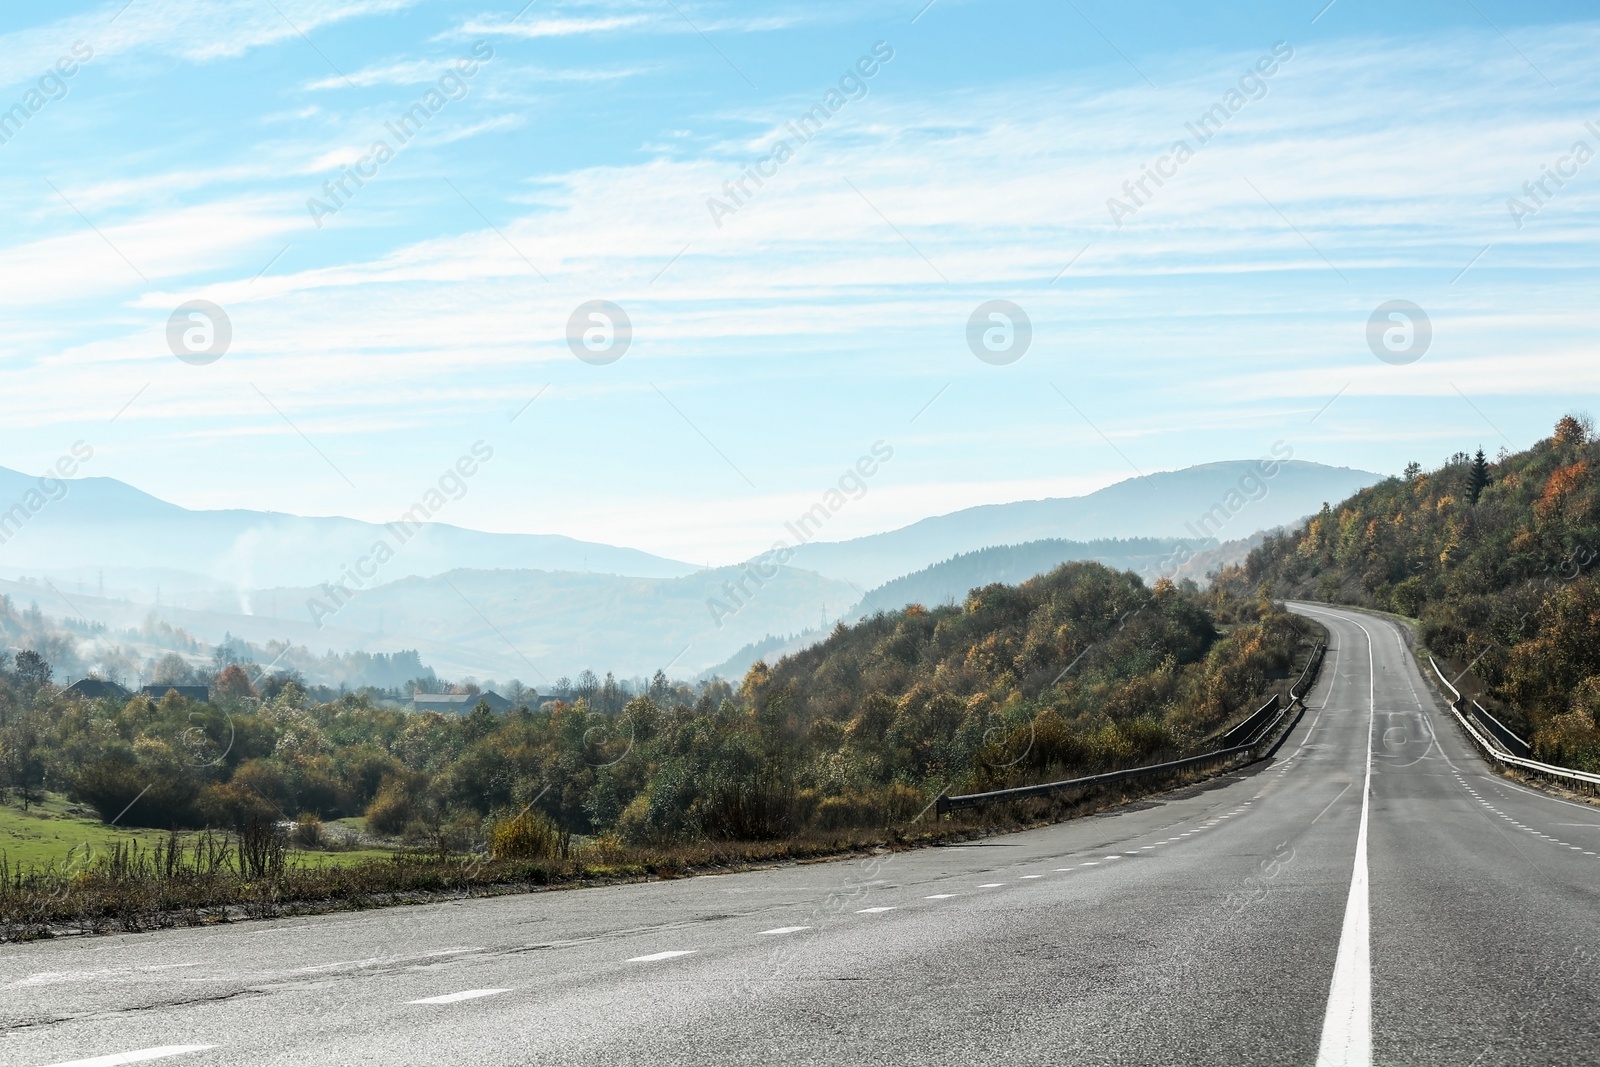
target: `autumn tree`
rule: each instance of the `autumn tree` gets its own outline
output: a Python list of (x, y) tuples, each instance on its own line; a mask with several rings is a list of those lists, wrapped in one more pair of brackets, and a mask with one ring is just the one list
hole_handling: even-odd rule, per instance
[(255, 696), (255, 690), (246, 672), (237, 664), (230, 664), (218, 675), (215, 685), (215, 691), (218, 696), (240, 699)]

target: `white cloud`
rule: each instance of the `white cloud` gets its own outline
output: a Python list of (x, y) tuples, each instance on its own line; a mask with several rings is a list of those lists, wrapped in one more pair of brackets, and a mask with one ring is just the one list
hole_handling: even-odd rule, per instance
[[(491, 419), (498, 429), (539, 385), (557, 383), (525, 425), (575, 441), (615, 418), (644, 443), (631, 465), (582, 456), (615, 499), (656, 500), (665, 463), (693, 471), (694, 514), (639, 534), (670, 553), (742, 551), (812, 489), (813, 471), (761, 475), (756, 499), (652, 391), (660, 383), (739, 462), (778, 468), (788, 452), (830, 466), (823, 437), (872, 440), (887, 419), (901, 426), (940, 386), (960, 382), (917, 426), (904, 484), (850, 517), (861, 529), (1006, 494), (1060, 494), (1120, 476), (1115, 455), (1048, 390), (1047, 380), (1100, 397), (1084, 409), (1122, 447), (1159, 449), (1176, 438), (1306, 411), (1348, 387), (1316, 432), (1335, 435), (1347, 405), (1408, 398), (1557, 397), (1600, 390), (1590, 310), (1573, 307), (1571, 278), (1594, 279), (1600, 170), (1587, 170), (1519, 232), (1503, 202), (1583, 130), (1579, 110), (1559, 107), (1497, 37), (1465, 35), (1418, 47), (1331, 46), (1302, 52), (1118, 230), (1105, 206), (1231, 84), (1250, 55), (1225, 58), (1212, 73), (1160, 90), (1104, 90), (1063, 81), (1024, 81), (976, 93), (903, 93), (894, 62), (759, 188), (743, 173), (825, 89), (713, 124), (709, 150), (678, 145), (676, 157), (533, 176), (520, 200), (483, 206), (499, 233), (437, 189), (459, 231), (421, 240), (407, 223), (388, 237), (357, 205), (330, 224), (373, 252), (307, 269), (286, 265), (256, 281), (260, 263), (307, 227), (298, 202), (217, 192), (206, 206), (171, 207), (166, 198), (242, 180), (235, 171), (131, 180), (66, 192), (147, 208), (103, 229), (152, 279), (146, 287), (63, 206), (58, 233), (0, 251), (0, 302), (20, 310), (5, 362), (30, 362), (30, 389), (14, 403), (17, 428), (108, 416), (144, 381), (158, 381), (124, 421), (144, 428), (171, 419), (171, 435), (292, 438), (248, 389), (257, 382), (311, 433), (357, 448), (363, 434), (426, 437), (440, 419)], [(237, 350), (202, 376), (162, 355), (164, 310), (195, 294), (219, 301), (237, 320)], [(1036, 323), (1036, 350), (1002, 380), (966, 354), (961, 331), (975, 302), (999, 294), (1023, 302)], [(572, 308), (598, 295), (621, 302), (635, 319), (636, 345), (616, 374), (576, 365), (561, 336)], [(1362, 326), (1372, 306), (1397, 295), (1423, 302), (1437, 325), (1434, 351), (1410, 369), (1380, 365), (1366, 352)], [(569, 482), (520, 487), (517, 501), (485, 503), (484, 522), (534, 524), (548, 495), (567, 491), (576, 532), (617, 541), (618, 509), (585, 494), (586, 467)], [(1564, 85), (1593, 86), (1584, 51), (1600, 41), (1595, 27), (1565, 27), (1540, 61)], [(96, 330), (43, 358), (36, 339), (89, 306)], [(763, 359), (784, 394), (758, 417), (740, 409), (761, 383), (748, 366)], [(718, 229), (705, 201), (743, 178), (750, 200)], [(996, 482), (975, 466), (1004, 446), (1024, 465)], [(966, 422), (980, 402), (1006, 406), (1007, 426)], [(473, 117), (453, 137), (507, 127), (511, 114)], [(983, 392), (1022, 379), (1027, 396), (1000, 401)], [(1459, 282), (1451, 279), (1487, 243), (1495, 247)], [(370, 79), (411, 77), (393, 64), (367, 72)], [(336, 151), (314, 161), (319, 172), (347, 159)], [(405, 173), (429, 176), (422, 158)]]
[(578, 17), (536, 19), (526, 23), (513, 22), (506, 20), (471, 20), (464, 24), (459, 31), (460, 36), (495, 36), (533, 39), (605, 33), (644, 26), (652, 20), (642, 15)]
[(84, 41), (95, 53), (94, 63), (127, 52), (152, 52), (200, 62), (242, 55), (253, 49), (310, 33), (320, 27), (358, 17), (392, 13), (415, 5), (419, 0), (275, 0), (275, 5), (243, 0), (134, 0), (133, 4), (112, 0), (92, 12), (61, 19), (47, 25), (0, 35), (0, 86), (11, 86), (36, 79), (77, 41)]
[(436, 145), (450, 144), (476, 136), (483, 133), (498, 132), (517, 128), (523, 125), (525, 121), (522, 116), (513, 114), (503, 114), (473, 124), (450, 130), (432, 141)]

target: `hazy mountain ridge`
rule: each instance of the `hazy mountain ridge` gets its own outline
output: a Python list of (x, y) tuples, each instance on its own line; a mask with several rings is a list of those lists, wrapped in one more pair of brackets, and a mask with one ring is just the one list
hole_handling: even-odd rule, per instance
[[(1052, 539), (1087, 541), (1114, 538), (1238, 539), (1258, 530), (1292, 523), (1318, 511), (1324, 502), (1341, 500), (1381, 479), (1377, 473), (1269, 457), (1262, 460), (1225, 461), (1131, 478), (1078, 498), (1054, 498), (979, 506), (921, 520), (900, 529), (839, 542), (813, 542), (796, 548), (789, 564), (848, 579), (869, 588), (962, 554), (997, 545), (1016, 545)], [(1274, 469), (1270, 476), (1262, 476), (1263, 463)]]
[(403, 539), (393, 526), (340, 517), (308, 517), (254, 510), (191, 510), (160, 500), (113, 478), (95, 477), (55, 481), (54, 494), (40, 491), (40, 479), (0, 467), (0, 523), (8, 513), (14, 518), (0, 529), (0, 573), (71, 574), (103, 568), (125, 577), (127, 594), (154, 594), (143, 571), (166, 571), (200, 589), (213, 582), (245, 589), (338, 582), (382, 540), (391, 546), (392, 558), (376, 567), (370, 581), (383, 582), (466, 567), (570, 570), (661, 578), (692, 574), (695, 566), (632, 549), (582, 541), (562, 535), (486, 533), (432, 521), (406, 527)]
[[(247, 510), (189, 511), (109, 478), (66, 479), (43, 490), (39, 479), (0, 468), (0, 508), (34, 494), (0, 540), (0, 573), (46, 578), (28, 589), (51, 612), (126, 628), (142, 626), (151, 613), (212, 643), (229, 633), (262, 647), (272, 641), (330, 650), (415, 648), (444, 675), (521, 676), (531, 683), (588, 668), (648, 675), (669, 665), (684, 675), (749, 666), (740, 657), (789, 653), (826, 635), (818, 623), (920, 601), (960, 600), (970, 588), (993, 581), (1020, 582), (1073, 559), (1093, 559), (1152, 578), (1180, 542), (1199, 550), (1183, 576), (1209, 555), (1185, 525), (1204, 535), (1250, 534), (1283, 514), (1293, 521), (1349, 494), (1341, 486), (1375, 482), (1377, 475), (1297, 461), (1278, 463), (1265, 479), (1260, 461), (1233, 461), (1131, 479), (1083, 497), (984, 505), (852, 541), (802, 544), (777, 579), (758, 578), (768, 568), (745, 565), (708, 570), (641, 552), (551, 535), (489, 534), (437, 523), (421, 524), (402, 542), (392, 527), (341, 518), (309, 518)], [(390, 559), (372, 554), (379, 537), (391, 547)], [(790, 634), (777, 647), (764, 642), (774, 634)], [(1094, 536), (1070, 539), (1066, 532), (1085, 529)]]

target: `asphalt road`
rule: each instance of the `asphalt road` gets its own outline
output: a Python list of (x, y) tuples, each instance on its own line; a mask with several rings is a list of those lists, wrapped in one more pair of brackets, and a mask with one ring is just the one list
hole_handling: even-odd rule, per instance
[(1329, 626), (1333, 647), (1305, 715), (1270, 762), (1120, 812), (968, 845), (730, 875), (151, 934), (0, 947), (0, 1063), (10, 1066), (144, 1062), (179, 1065), (468, 1064), (1052, 1064), (1600, 1064), (1600, 808), (1566, 803), (1494, 778), (1457, 734), (1389, 621), (1310, 605), (1296, 608)]

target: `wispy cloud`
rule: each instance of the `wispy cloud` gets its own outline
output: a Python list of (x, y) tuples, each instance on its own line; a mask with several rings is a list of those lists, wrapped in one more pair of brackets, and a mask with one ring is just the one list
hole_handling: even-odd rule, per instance
[[(332, 90), (381, 86), (412, 86), (433, 83), (449, 68), (453, 57), (409, 60), (350, 72), (347, 78), (335, 75), (313, 81), (305, 87), (309, 90)], [(639, 66), (608, 69), (564, 69), (533, 65), (517, 65), (501, 61), (496, 73), (499, 80), (530, 84), (593, 83), (616, 81), (636, 76), (651, 69)]]
[(393, 13), (414, 6), (420, 0), (276, 0), (276, 6), (249, 0), (140, 0), (130, 5), (114, 0), (89, 12), (60, 19), (45, 25), (0, 35), (0, 86), (11, 86), (35, 79), (76, 41), (85, 41), (101, 59), (128, 53), (147, 52), (201, 62), (239, 56), (252, 50), (309, 34), (324, 26), (360, 17)]
[(459, 36), (494, 36), (527, 39), (533, 39), (607, 33), (644, 26), (655, 20), (642, 14), (621, 16), (575, 17), (534, 19), (525, 23), (508, 20), (469, 20), (460, 29)]
[[(1257, 52), (1205, 57), (1200, 73), (1155, 78), (1161, 88), (1038, 75), (934, 92), (901, 77), (895, 62), (761, 185), (743, 176), (833, 82), (755, 107), (695, 102), (658, 114), (603, 164), (553, 162), (533, 137), (504, 157), (433, 148), (523, 122), (543, 130), (544, 111), (511, 109), (498, 94), (539, 73), (498, 57), (470, 106), (437, 121), (323, 232), (309, 226), (304, 197), (382, 130), (389, 101), (342, 109), (331, 93), (285, 137), (282, 121), (178, 164), (108, 149), (100, 171), (130, 176), (62, 187), (150, 279), (146, 285), (41, 184), (16, 215), (31, 231), (0, 238), (0, 300), (9, 310), (0, 356), (30, 376), (7, 416), (13, 428), (104, 418), (153, 381), (117, 429), (175, 434), (277, 440), (281, 429), (251, 407), (251, 380), (340, 447), (369, 450), (362, 484), (396, 464), (358, 429), (421, 451), (445, 420), (485, 426), (552, 380), (539, 434), (582, 439), (600, 411), (640, 431), (595, 445), (610, 466), (540, 474), (517, 499), (589, 499), (597, 535), (615, 516), (583, 494), (595, 479), (615, 488), (610, 499), (655, 500), (677, 425), (657, 424), (644, 370), (716, 428), (718, 447), (782, 492), (752, 503), (718, 470), (675, 457), (727, 535), (694, 523), (660, 534), (674, 545), (758, 536), (810, 487), (768, 478), (799, 454), (830, 465), (843, 437), (892, 435), (953, 379), (963, 382), (914, 426), (922, 469), (907, 449), (907, 487), (873, 498), (906, 510), (982, 500), (1001, 442), (1022, 457), (1003, 491), (1058, 492), (1101, 479), (1090, 467), (1053, 474), (1048, 456), (1100, 447), (1032, 397), (1027, 374), (1070, 373), (1076, 402), (1120, 442), (1136, 423), (1152, 449), (1180, 434), (1263, 422), (1263, 412), (1312, 412), (1343, 387), (1348, 393), (1315, 429), (1330, 436), (1365, 404), (1472, 395), (1558, 399), (1596, 389), (1590, 315), (1572, 310), (1572, 280), (1594, 281), (1600, 225), (1600, 172), (1587, 169), (1520, 232), (1504, 202), (1579, 135), (1600, 83), (1587, 59), (1600, 30), (1579, 24), (1520, 40), (1573, 96), (1559, 99), (1490, 33), (1307, 47), (1119, 229), (1106, 206), (1236, 81)], [(1005, 380), (974, 361), (962, 342), (967, 317), (979, 301), (1002, 296), (1024, 304), (1035, 322), (1035, 350)], [(178, 301), (199, 296), (222, 303), (235, 318), (235, 350), (201, 375), (164, 354), (164, 317)], [(1405, 370), (1375, 363), (1362, 337), (1371, 308), (1396, 295), (1421, 302), (1435, 318), (1435, 350)], [(563, 335), (574, 306), (599, 296), (624, 305), (637, 327), (628, 359), (602, 374), (572, 359)], [(423, 84), (440, 68), (386, 46), (348, 74), (359, 88)], [(651, 13), (630, 9), (551, 19), (567, 35), (656, 32)], [(742, 179), (744, 203), (718, 227), (706, 205)], [(151, 437), (128, 440), (128, 454), (194, 462)], [(344, 510), (342, 486), (313, 489), (302, 509)], [(516, 502), (484, 516), (499, 524), (548, 521)], [(684, 130), (660, 156), (630, 149)], [(1454, 288), (1449, 281), (1491, 241), (1494, 246)], [(292, 241), (296, 249), (260, 278), (261, 266)], [(283, 94), (307, 87), (309, 63)], [(346, 85), (316, 73), (314, 89)]]
[(433, 143), (440, 145), (458, 142), (485, 133), (500, 132), (517, 128), (525, 124), (524, 116), (513, 114), (502, 114), (479, 122), (446, 131), (439, 136)]

